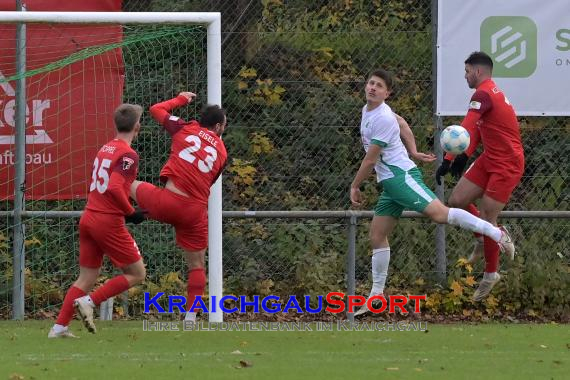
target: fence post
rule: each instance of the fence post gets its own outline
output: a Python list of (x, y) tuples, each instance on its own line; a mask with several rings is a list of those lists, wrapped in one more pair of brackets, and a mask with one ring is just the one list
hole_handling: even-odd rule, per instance
[[(355, 266), (356, 244), (357, 220), (357, 216), (352, 215), (349, 217), (348, 234), (348, 247), (347, 270), (347, 291), (348, 295), (355, 295)], [(354, 321), (354, 314), (347, 311), (347, 316), (349, 321), (352, 322)]]
[[(25, 291), (25, 227), (22, 214), (25, 209), (25, 154), (26, 144), (25, 140), (26, 114), (26, 86), (24, 74), (26, 69), (26, 27), (25, 23), (18, 23), (16, 29), (16, 72), (18, 76), (15, 94), (16, 101), (15, 122), (15, 155), (14, 196), (13, 239), (13, 319), (18, 320), (24, 319), (25, 309), (24, 305)], [(17, 11), (25, 11), (21, 0), (16, 1)]]
[[(431, 6), (432, 28), (432, 61), (432, 77), (433, 79), (432, 88), (434, 116), (436, 127), (434, 138), (434, 148), (437, 159), (438, 167), (443, 159), (443, 151), (439, 143), (440, 136), (442, 129), (442, 118), (435, 113), (437, 109), (437, 83), (439, 79), (437, 75), (438, 70), (437, 59), (438, 18), (438, 0), (431, 0)], [(446, 234), (445, 225), (438, 224), (436, 227), (435, 240), (436, 256), (435, 269), (437, 280), (440, 284), (444, 285), (447, 279), (446, 274), (447, 261), (446, 256)], [(436, 184), (436, 194), (441, 201), (445, 202), (445, 184), (443, 181), (441, 186)]]
[[(447, 280), (446, 273), (447, 262), (446, 253), (446, 229), (444, 224), (437, 224), (435, 235), (435, 248), (436, 252), (435, 269), (437, 280), (441, 285), (445, 285)], [(437, 157), (438, 164), (442, 162), (443, 158), (443, 152), (439, 143), (439, 139), (442, 129), (442, 119), (438, 115), (436, 118), (436, 130), (434, 138), (436, 142), (434, 146)], [(445, 181), (443, 178), (441, 186), (436, 184), (435, 193), (442, 202), (445, 202)]]
[(100, 320), (108, 321), (112, 320), (113, 314), (114, 297), (112, 297), (100, 303)]

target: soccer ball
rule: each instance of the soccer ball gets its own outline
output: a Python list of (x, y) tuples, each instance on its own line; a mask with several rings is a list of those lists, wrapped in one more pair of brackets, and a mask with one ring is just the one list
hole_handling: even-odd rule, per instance
[(467, 130), (461, 126), (457, 125), (451, 125), (444, 129), (440, 137), (440, 143), (443, 150), (449, 153), (456, 155), (463, 153), (468, 147), (470, 143), (470, 136)]

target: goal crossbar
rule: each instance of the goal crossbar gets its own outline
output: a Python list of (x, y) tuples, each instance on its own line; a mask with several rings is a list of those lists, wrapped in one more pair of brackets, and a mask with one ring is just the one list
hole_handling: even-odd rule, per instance
[(218, 12), (112, 12), (29, 12), (5, 11), (7, 12), (1, 12), (0, 21), (4, 23), (92, 23), (115, 24), (144, 24), (155, 23), (178, 24), (190, 23), (207, 25), (212, 24), (219, 23), (222, 15)]

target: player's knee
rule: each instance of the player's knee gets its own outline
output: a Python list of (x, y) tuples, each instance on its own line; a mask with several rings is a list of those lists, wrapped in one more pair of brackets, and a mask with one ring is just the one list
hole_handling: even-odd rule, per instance
[(388, 239), (387, 235), (383, 234), (373, 233), (371, 231), (370, 235), (370, 239), (372, 247), (375, 248), (388, 246)]
[(435, 212), (431, 215), (430, 216), (432, 220), (436, 223), (440, 224), (444, 224), (447, 223), (448, 219), (448, 214), (447, 209), (440, 209)]
[(131, 184), (130, 189), (130, 197), (136, 201), (137, 201), (136, 196), (137, 189), (141, 182), (136, 180)]
[(143, 283), (146, 277), (146, 269), (143, 265), (130, 273), (132, 277), (132, 285), (137, 285)]
[(428, 216), (431, 220), (439, 224), (443, 224), (447, 223), (448, 218), (449, 208), (439, 201), (435, 200), (429, 204), (423, 211), (424, 215)]
[(205, 266), (205, 248), (204, 250), (196, 251), (186, 251), (186, 257), (188, 266), (188, 270), (198, 269), (206, 267)]
[(458, 196), (457, 196), (452, 193), (448, 200), (447, 205), (448, 203), (449, 207), (462, 208), (461, 201)]
[(189, 271), (197, 269), (205, 269), (205, 263), (199, 260), (195, 260), (193, 261), (189, 261), (188, 264), (188, 269)]
[(136, 283), (136, 284), (140, 284), (144, 282), (146, 277), (146, 269), (143, 268), (143, 269), (135, 274), (134, 279)]

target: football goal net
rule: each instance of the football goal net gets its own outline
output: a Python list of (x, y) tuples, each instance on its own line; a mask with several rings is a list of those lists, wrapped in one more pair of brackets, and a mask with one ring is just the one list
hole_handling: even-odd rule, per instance
[[(78, 218), (84, 206), (91, 175), (93, 158), (100, 147), (114, 136), (113, 111), (120, 103), (139, 103), (144, 109), (141, 133), (132, 146), (140, 155), (138, 179), (158, 184), (159, 173), (169, 154), (170, 138), (146, 111), (150, 105), (174, 97), (183, 90), (197, 93), (196, 102), (172, 112), (186, 120), (193, 120), (204, 104), (221, 104), (221, 21), (219, 13), (31, 12), (0, 12), (0, 319), (50, 316), (57, 312), (67, 289), (78, 274)], [(183, 255), (176, 248), (172, 228), (152, 222), (136, 226), (132, 231), (147, 265), (148, 277), (145, 290), (164, 289), (164, 283), (172, 279), (172, 294), (185, 294), (185, 286), (173, 279), (176, 273), (186, 273)], [(209, 295), (222, 299), (222, 227), (221, 184), (219, 179), (212, 189), (209, 205)], [(125, 302), (118, 304), (116, 311), (125, 313), (144, 297), (140, 292), (133, 291)], [(208, 314), (211, 322), (221, 322), (223, 315), (219, 311)]]

